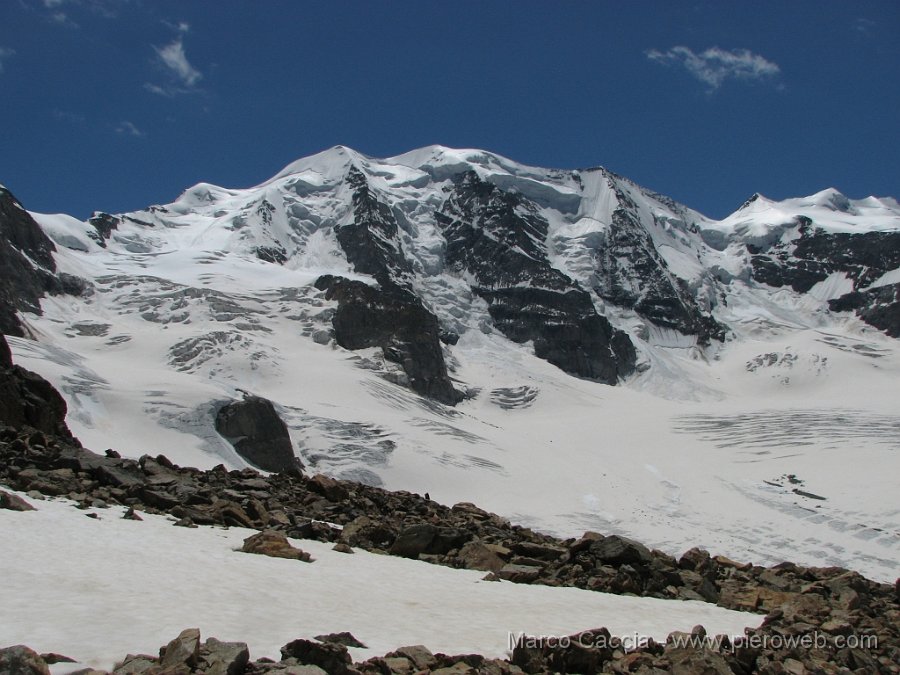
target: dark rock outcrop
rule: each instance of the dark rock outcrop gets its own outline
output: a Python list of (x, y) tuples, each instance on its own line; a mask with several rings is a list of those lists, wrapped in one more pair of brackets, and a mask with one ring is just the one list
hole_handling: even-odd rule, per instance
[(319, 278), (315, 284), (316, 288), (326, 291), (326, 299), (338, 301), (338, 306), (332, 320), (336, 342), (344, 348), (353, 350), (380, 346), (386, 359), (401, 366), (409, 380), (409, 387), (418, 394), (452, 405), (462, 400), (463, 394), (454, 388), (448, 374), (440, 342), (440, 328), (436, 318), (413, 293), (394, 285), (377, 288), (358, 281), (327, 275)]
[(896, 338), (900, 338), (900, 283), (859, 291), (855, 291), (829, 301), (829, 308), (833, 311), (855, 311), (862, 320)]
[(71, 439), (72, 435), (65, 422), (67, 407), (62, 397), (54, 387), (42, 377), (19, 366), (13, 365), (8, 344), (4, 336), (0, 335), (0, 422), (16, 427), (28, 426), (42, 432)]
[(17, 313), (24, 312), (42, 315), (40, 301), (46, 294), (59, 295), (84, 295), (90, 292), (90, 284), (83, 279), (64, 273), (58, 273), (53, 255), (57, 248), (32, 217), (7, 189), (0, 185), (0, 332), (19, 337), (24, 337), (24, 330)]
[(332, 642), (323, 643), (302, 639), (298, 639), (287, 644), (281, 648), (282, 660), (295, 659), (297, 663), (318, 666), (331, 675), (350, 675), (352, 660), (346, 646)]
[(594, 250), (593, 255), (596, 280), (592, 289), (602, 298), (618, 306), (632, 309), (658, 326), (678, 331), (686, 335), (696, 335), (700, 344), (707, 344), (712, 340), (724, 341), (726, 329), (711, 316), (708, 308), (702, 308), (683, 280), (670, 271), (665, 260), (657, 250), (647, 229), (641, 222), (636, 205), (630, 197), (611, 180), (609, 188), (615, 191), (619, 206), (613, 213), (602, 245)]
[(101, 247), (106, 248), (106, 242), (111, 236), (113, 230), (117, 230), (121, 220), (120, 218), (103, 212), (95, 212), (88, 221), (94, 228), (97, 235), (92, 237)]
[(796, 218), (799, 236), (787, 242), (779, 240), (768, 246), (746, 245), (751, 256), (752, 276), (756, 281), (775, 287), (789, 286), (795, 291), (804, 293), (834, 272), (844, 272), (853, 280), (855, 291), (866, 288), (885, 273), (900, 266), (900, 232), (828, 233), (819, 228), (807, 217), (800, 216)]
[(613, 328), (607, 319), (597, 313), (589, 294), (576, 283), (549, 263), (545, 242), (549, 226), (534, 204), (518, 194), (506, 192), (469, 171), (458, 177), (454, 188), (436, 216), (447, 242), (445, 259), (451, 270), (472, 275), (476, 281), (472, 289), (488, 303), (490, 316), (498, 330), (516, 343), (533, 341), (535, 354), (569, 373), (611, 384), (633, 371), (636, 355), (628, 335)]
[(56, 288), (58, 284), (55, 274), (56, 266), (52, 253), (57, 249), (34, 220), (9, 191), (0, 186), (0, 332), (21, 337), (24, 335), (17, 310), (41, 315), (40, 299), (48, 292)]
[(247, 395), (243, 400), (229, 403), (220, 408), (215, 419), (215, 430), (230, 442), (241, 457), (254, 466), (266, 471), (298, 471), (303, 467), (295, 454), (287, 427), (278, 415), (271, 401), (257, 396)]
[(353, 222), (335, 227), (338, 241), (356, 272), (373, 276), (384, 289), (395, 285), (407, 287), (412, 268), (404, 253), (399, 237), (399, 229), (396, 219), (388, 206), (380, 201), (368, 185), (365, 175), (355, 167), (350, 167), (346, 178), (347, 184), (353, 189), (352, 200)]

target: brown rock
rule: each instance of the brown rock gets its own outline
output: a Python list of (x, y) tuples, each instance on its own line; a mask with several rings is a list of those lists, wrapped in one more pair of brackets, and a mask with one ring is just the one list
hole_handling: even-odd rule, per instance
[(4, 509), (21, 512), (36, 510), (26, 501), (17, 495), (0, 490), (0, 509)]
[(160, 665), (158, 659), (148, 655), (128, 655), (123, 661), (114, 668), (113, 673), (116, 675), (141, 675), (155, 673), (160, 670)]
[(299, 560), (305, 562), (312, 562), (310, 554), (292, 546), (284, 534), (269, 530), (265, 530), (249, 537), (244, 540), (241, 551), (273, 557)]
[(24, 645), (18, 645), (0, 649), (0, 673), (7, 675), (51, 675), (47, 664), (39, 654)]
[(164, 648), (160, 650), (160, 665), (164, 668), (176, 668), (180, 666), (185, 666), (192, 668), (197, 665), (200, 645), (200, 631), (196, 628), (190, 628), (184, 630)]
[(466, 569), (496, 572), (503, 568), (505, 564), (504, 560), (488, 547), (479, 541), (471, 541), (463, 546), (457, 555), (457, 558)]
[(214, 638), (208, 638), (201, 648), (202, 662), (200, 669), (207, 675), (240, 675), (244, 672), (249, 661), (250, 654), (247, 644), (242, 642), (222, 642)]
[(325, 670), (330, 675), (348, 675), (351, 671), (352, 658), (344, 645), (329, 643), (321, 643), (303, 639), (298, 639), (287, 644), (281, 648), (282, 660), (294, 658), (301, 664), (317, 666)]
[(429, 669), (437, 664), (437, 660), (432, 652), (426, 647), (422, 645), (415, 645), (402, 647), (387, 655), (389, 657), (403, 657), (407, 659), (419, 670), (424, 670)]

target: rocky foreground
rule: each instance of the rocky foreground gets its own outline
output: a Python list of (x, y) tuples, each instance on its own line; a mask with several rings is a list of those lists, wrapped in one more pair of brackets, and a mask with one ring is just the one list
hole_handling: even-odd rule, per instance
[[(265, 531), (267, 543), (286, 537), (334, 542), (340, 551), (352, 552), (353, 547), (460, 568), (484, 570), (490, 579), (674, 599), (704, 600), (731, 609), (766, 613), (764, 623), (736, 645), (725, 639), (707, 639), (699, 626), (693, 636), (671, 636), (668, 645), (645, 644), (628, 651), (601, 628), (570, 639), (522, 639), (508, 661), (487, 660), (478, 656), (435, 656), (418, 647), (422, 659), (396, 654), (353, 665), (343, 643), (298, 640), (285, 647), (280, 664), (242, 657), (225, 665), (209, 661), (223, 643), (210, 639), (201, 645), (199, 635), (187, 630), (158, 656), (126, 659), (115, 673), (284, 673), (346, 672), (383, 673), (434, 672), (485, 673), (607, 672), (810, 673), (900, 673), (900, 584), (880, 584), (845, 569), (803, 567), (786, 562), (769, 568), (740, 563), (693, 548), (678, 559), (620, 536), (588, 532), (582, 538), (562, 540), (521, 527), (466, 502), (449, 508), (416, 494), (386, 490), (304, 473), (298, 468), (266, 476), (254, 470), (228, 471), (222, 465), (207, 471), (177, 466), (163, 456), (127, 459), (108, 449), (104, 457), (81, 447), (64, 426), (65, 404), (54, 389), (40, 378), (12, 364), (8, 349), (0, 349), (0, 484), (27, 493), (29, 498), (66, 497), (85, 507), (127, 506), (126, 517), (140, 519), (140, 512), (168, 514), (181, 526), (236, 526)], [(20, 648), (0, 654), (0, 672), (45, 673), (45, 660)], [(1, 508), (28, 509), (27, 501), (8, 495), (0, 497)]]

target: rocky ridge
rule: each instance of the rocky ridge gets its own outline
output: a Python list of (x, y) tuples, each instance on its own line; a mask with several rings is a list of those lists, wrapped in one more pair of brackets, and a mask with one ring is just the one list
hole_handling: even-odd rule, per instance
[(0, 185), (0, 333), (24, 336), (23, 326), (17, 312), (42, 313), (40, 299), (47, 294), (66, 294), (79, 295), (88, 289), (83, 280), (64, 273), (59, 273), (53, 255), (57, 248), (33, 218), (7, 189)]

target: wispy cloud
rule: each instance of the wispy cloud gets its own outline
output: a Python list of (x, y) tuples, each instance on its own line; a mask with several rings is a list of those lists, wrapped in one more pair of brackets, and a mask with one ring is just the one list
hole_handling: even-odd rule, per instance
[(86, 119), (84, 115), (70, 111), (58, 109), (55, 109), (51, 112), (54, 118), (59, 121), (75, 125), (82, 125), (85, 123)]
[(146, 137), (146, 133), (140, 129), (130, 121), (125, 120), (118, 125), (115, 130), (117, 134), (122, 135), (140, 138)]
[(725, 50), (718, 47), (711, 47), (698, 54), (686, 46), (676, 46), (664, 52), (655, 49), (647, 51), (646, 55), (651, 61), (669, 66), (682, 66), (696, 79), (708, 85), (710, 92), (719, 88), (725, 80), (729, 78), (748, 81), (771, 81), (782, 72), (777, 64), (746, 49)]
[(2, 73), (4, 69), (4, 62), (11, 57), (16, 53), (14, 49), (4, 47), (0, 47), (0, 73)]
[(859, 33), (866, 34), (877, 25), (874, 21), (863, 17), (859, 17), (861, 18), (857, 18), (853, 24), (854, 29)]
[(46, 16), (53, 22), (77, 28), (80, 26), (71, 17), (70, 10), (86, 12), (109, 19), (117, 18), (121, 10), (129, 4), (131, 0), (31, 0), (32, 6), (41, 11), (46, 12)]
[(202, 73), (193, 66), (187, 58), (184, 47), (184, 36), (190, 31), (190, 26), (185, 21), (171, 26), (178, 34), (173, 41), (163, 46), (154, 46), (158, 61), (166, 70), (168, 81), (163, 84), (148, 83), (144, 85), (147, 90), (160, 95), (171, 96), (182, 93), (189, 93), (195, 91), (197, 83), (202, 79)]

